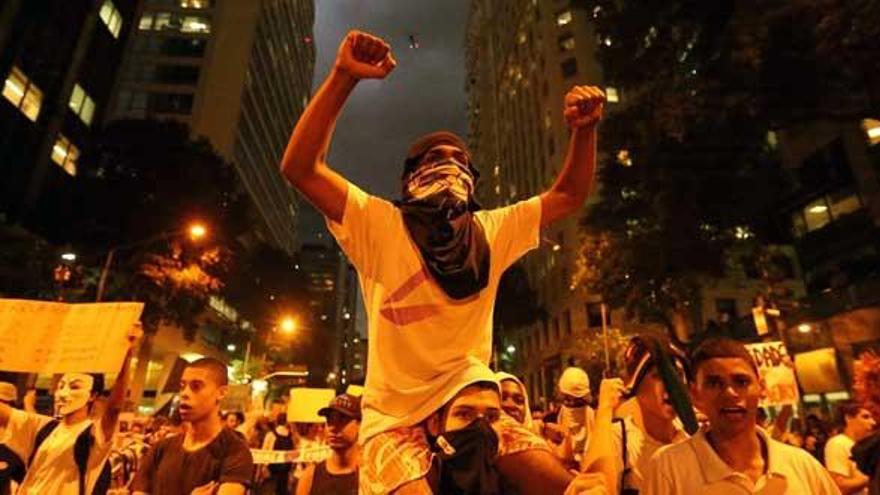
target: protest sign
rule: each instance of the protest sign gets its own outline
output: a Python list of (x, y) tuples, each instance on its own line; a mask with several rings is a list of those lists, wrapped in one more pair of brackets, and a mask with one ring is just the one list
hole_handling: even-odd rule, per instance
[(775, 406), (798, 403), (798, 390), (793, 363), (783, 343), (778, 341), (764, 343), (751, 344), (745, 345), (752, 356), (766, 385), (767, 395), (761, 402), (761, 406)]
[(12, 299), (0, 299), (0, 370), (18, 372), (41, 373), (89, 372), (102, 373), (119, 372), (125, 354), (129, 347), (128, 336), (143, 310), (143, 303), (123, 302), (78, 304)]
[(803, 389), (805, 394), (822, 393), (827, 393), (845, 390), (837, 364), (835, 348), (824, 348), (794, 355), (798, 379)]
[(330, 448), (325, 446), (312, 448), (286, 451), (255, 449), (251, 449), (253, 463), (257, 465), (268, 464), (299, 463), (315, 463), (320, 462), (328, 458), (331, 452)]
[(326, 407), (335, 396), (335, 390), (323, 388), (291, 388), (288, 409), (287, 418), (289, 422), (314, 423), (321, 423), (326, 422), (324, 418), (318, 415), (318, 412), (321, 408)]

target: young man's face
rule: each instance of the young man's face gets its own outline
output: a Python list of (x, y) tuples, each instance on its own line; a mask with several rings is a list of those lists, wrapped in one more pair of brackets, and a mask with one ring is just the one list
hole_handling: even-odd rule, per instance
[(501, 410), (500, 398), (497, 391), (473, 386), (464, 388), (451, 402), (444, 417), (443, 431), (447, 432), (459, 430), (465, 428), (475, 420), (481, 417), (485, 418), (489, 423), (494, 423), (500, 418)]
[(87, 406), (92, 396), (92, 390), (94, 382), (94, 378), (90, 375), (81, 373), (65, 373), (59, 381), (54, 394), (54, 403), (56, 415), (61, 416), (65, 416), (77, 411)]
[(763, 385), (750, 364), (741, 358), (731, 357), (708, 359), (698, 365), (695, 382), (692, 386), (692, 392), (696, 404), (708, 417), (711, 430), (724, 437), (733, 437), (741, 433), (754, 429), (758, 405), (764, 391)]
[(638, 386), (636, 393), (636, 398), (643, 413), (662, 419), (670, 421), (674, 420), (676, 416), (676, 412), (672, 406), (664, 383), (658, 374), (656, 367), (652, 367), (646, 374)]
[(849, 416), (845, 417), (846, 426), (853, 431), (856, 437), (855, 440), (860, 440), (869, 434), (873, 430), (876, 425), (876, 423), (871, 413), (866, 409), (862, 408), (853, 416)]
[(326, 425), (327, 431), (327, 443), (330, 448), (336, 451), (343, 451), (348, 449), (356, 443), (358, 439), (358, 434), (360, 425), (360, 421), (332, 409), (327, 415), (327, 421)]
[(526, 399), (521, 387), (516, 381), (509, 379), (501, 381), (501, 406), (504, 411), (520, 423), (524, 423), (525, 419), (525, 405)]
[(201, 368), (189, 367), (184, 370), (181, 380), (180, 389), (180, 411), (181, 419), (185, 421), (197, 422), (212, 415), (218, 415), (219, 402), (225, 394), (227, 387), (219, 385), (213, 377), (209, 370)]

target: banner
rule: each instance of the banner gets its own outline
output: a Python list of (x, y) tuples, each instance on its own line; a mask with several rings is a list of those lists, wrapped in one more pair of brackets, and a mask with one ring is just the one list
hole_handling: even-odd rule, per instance
[(764, 407), (791, 404), (798, 404), (798, 388), (794, 370), (794, 365), (783, 343), (778, 341), (763, 343), (745, 345), (751, 354), (766, 385), (767, 395), (760, 405)]
[(330, 447), (318, 447), (309, 449), (285, 451), (255, 449), (251, 449), (254, 464), (258, 465), (265, 464), (306, 463), (316, 463), (324, 461), (330, 456), (331, 452)]
[(805, 394), (827, 393), (845, 390), (838, 370), (836, 353), (834, 348), (824, 348), (794, 355), (798, 379), (803, 389)]
[(290, 399), (288, 405), (287, 420), (291, 423), (324, 423), (326, 419), (318, 415), (318, 411), (322, 408), (328, 406), (330, 402), (336, 395), (334, 389), (318, 388), (290, 388)]
[(99, 373), (114, 373), (119, 371), (125, 354), (129, 346), (128, 337), (135, 323), (139, 320), (143, 307), (143, 303), (127, 302), (72, 304), (52, 302), (11, 299), (0, 299), (0, 370), (17, 372), (40, 373), (90, 372)]

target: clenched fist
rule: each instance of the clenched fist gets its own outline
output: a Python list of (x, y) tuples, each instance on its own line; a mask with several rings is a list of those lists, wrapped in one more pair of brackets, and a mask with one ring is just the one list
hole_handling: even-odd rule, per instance
[(357, 79), (383, 79), (395, 68), (396, 62), (391, 53), (390, 45), (380, 38), (360, 31), (350, 31), (340, 45), (335, 64), (335, 69)]
[(593, 86), (574, 86), (566, 95), (565, 100), (564, 117), (571, 128), (591, 127), (596, 125), (602, 118), (605, 99), (605, 95), (603, 91), (597, 87)]

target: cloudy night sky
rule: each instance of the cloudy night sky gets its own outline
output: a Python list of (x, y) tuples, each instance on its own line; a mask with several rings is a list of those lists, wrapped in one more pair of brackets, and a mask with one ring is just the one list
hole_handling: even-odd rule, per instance
[[(390, 199), (398, 197), (400, 172), (408, 145), (422, 134), (442, 128), (449, 129), (465, 137), (467, 131), (464, 58), (464, 36), (469, 4), (468, 0), (443, 0), (423, 1), (401, 0), (318, 0), (315, 27), (317, 55), (314, 89), (318, 88), (330, 69), (340, 42), (350, 29), (359, 29), (380, 36), (391, 44), (398, 66), (385, 80), (361, 82), (345, 108), (335, 132), (329, 163), (332, 167), (367, 191)], [(409, 49), (409, 34), (414, 35), (420, 44), (420, 49)]]

